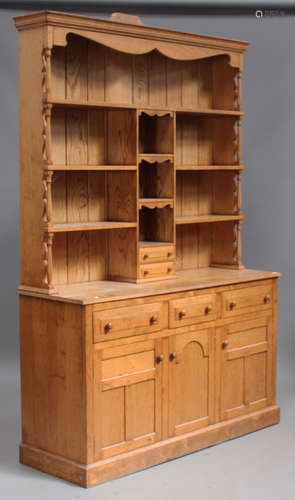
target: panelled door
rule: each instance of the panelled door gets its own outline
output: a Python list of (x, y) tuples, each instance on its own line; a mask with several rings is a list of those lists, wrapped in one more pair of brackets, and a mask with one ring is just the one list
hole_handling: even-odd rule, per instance
[(223, 334), (221, 350), (221, 419), (223, 420), (236, 417), (262, 408), (270, 404), (272, 382), (271, 378), (272, 374), (272, 325), (271, 316), (267, 316), (244, 321), (237, 321), (226, 325), (223, 329)]
[(161, 439), (161, 378), (163, 356), (161, 350), (162, 340), (148, 340), (130, 344), (96, 350), (94, 364), (95, 372), (94, 376), (95, 450), (95, 459), (105, 458), (149, 444)]
[(214, 407), (214, 351), (213, 347), (214, 337), (214, 329), (205, 329), (207, 330), (196, 331), (176, 335), (169, 337), (169, 437), (195, 430), (213, 423)]

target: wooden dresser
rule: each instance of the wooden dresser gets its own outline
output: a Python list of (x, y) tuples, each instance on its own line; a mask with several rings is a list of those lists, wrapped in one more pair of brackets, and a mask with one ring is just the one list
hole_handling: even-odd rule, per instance
[(279, 422), (279, 408), (276, 404), (276, 362), (278, 273), (244, 269), (241, 259), (241, 176), (244, 168), (241, 157), (241, 76), (246, 42), (146, 27), (136, 16), (113, 14), (110, 21), (48, 11), (14, 18), (19, 34), (19, 74), (21, 241), (20, 330), (21, 358), (22, 419), (21, 462), (86, 487), (157, 464)]

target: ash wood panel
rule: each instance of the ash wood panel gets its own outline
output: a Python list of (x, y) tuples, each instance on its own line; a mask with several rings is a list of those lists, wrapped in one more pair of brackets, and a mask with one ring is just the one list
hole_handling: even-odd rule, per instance
[(139, 55), (137, 56), (133, 56), (133, 104), (140, 105), (147, 105), (149, 101), (149, 74), (148, 55)]
[(185, 334), (177, 336), (173, 336), (169, 339), (171, 355), (176, 357), (170, 359), (170, 382), (169, 386), (170, 394), (169, 431), (170, 436), (181, 434), (186, 432), (190, 432), (201, 427), (209, 425), (213, 420), (214, 385), (213, 370), (213, 359), (212, 340), (210, 336), (213, 332), (207, 331)]
[(120, 102), (128, 104), (132, 102), (132, 55), (127, 54), (110, 49), (106, 49), (105, 79), (105, 95), (106, 101), (113, 102)]
[(101, 45), (91, 41), (88, 41), (88, 47), (87, 56), (88, 62), (87, 71), (88, 93), (88, 101), (105, 101), (105, 77), (106, 55), (106, 49)]
[(83, 381), (83, 355), (82, 344), (83, 332), (82, 317), (83, 313), (80, 306), (52, 302), (48, 303), (46, 300), (22, 297), (20, 301), (21, 333), (21, 368), (22, 390), (22, 437), (23, 443), (56, 454), (84, 464), (86, 459), (85, 408), (80, 401), (84, 401), (86, 388)]
[[(21, 268), (21, 284), (39, 287), (43, 286), (44, 273), (42, 232), (39, 223), (43, 210), (43, 191), (42, 178), (43, 174), (41, 166), (42, 158), (42, 93), (41, 54), (43, 46), (42, 29), (37, 28), (29, 32), (23, 32), (19, 34), (19, 98), (20, 164), (20, 234), (21, 246), (20, 250)], [(36, 223), (36, 214), (38, 214), (38, 223)], [(28, 52), (31, 58), (27, 57)]]
[(70, 99), (87, 100), (88, 95), (87, 88), (87, 40), (70, 35), (70, 43), (68, 44), (66, 56), (66, 98)]
[[(248, 322), (236, 322), (224, 330), (223, 334), (221, 374), (221, 419), (227, 419), (236, 417), (263, 407), (270, 404), (271, 392), (272, 344), (272, 332), (271, 317), (267, 316), (259, 320)], [(247, 340), (248, 333), (248, 344), (246, 344)], [(265, 341), (261, 340), (263, 337)]]

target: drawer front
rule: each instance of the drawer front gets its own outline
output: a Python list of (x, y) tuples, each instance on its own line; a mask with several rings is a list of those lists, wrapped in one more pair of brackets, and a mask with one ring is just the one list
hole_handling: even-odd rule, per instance
[(108, 341), (109, 340), (122, 337), (127, 337), (145, 333), (149, 333), (157, 331), (167, 327), (167, 314), (163, 303), (158, 303), (146, 304), (107, 310), (103, 311), (98, 311), (93, 313), (93, 324), (94, 342)]
[(140, 278), (143, 279), (148, 279), (160, 277), (166, 277), (173, 276), (175, 273), (175, 262), (170, 262), (166, 263), (160, 263), (145, 265), (140, 266)]
[(169, 245), (165, 246), (145, 247), (140, 248), (139, 253), (139, 258), (140, 264), (146, 264), (165, 261), (171, 261), (175, 260), (175, 250), (173, 245)]
[(169, 327), (172, 328), (178, 327), (214, 320), (216, 317), (216, 294), (208, 294), (194, 297), (175, 300), (170, 301), (169, 306)]
[(266, 285), (264, 286), (256, 286), (233, 291), (224, 292), (222, 295), (222, 309), (224, 317), (228, 317), (258, 310), (266, 310), (272, 307), (272, 285)]

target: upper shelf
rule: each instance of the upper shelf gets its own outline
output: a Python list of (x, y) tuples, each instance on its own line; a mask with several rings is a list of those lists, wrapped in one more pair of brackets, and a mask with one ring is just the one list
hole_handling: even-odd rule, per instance
[(213, 215), (209, 214), (211, 215), (206, 215), (186, 216), (176, 217), (176, 225), (183, 224), (210, 223), (217, 222), (243, 220), (243, 215)]
[[(63, 106), (76, 107), (91, 108), (114, 109), (131, 109), (138, 110), (142, 111), (142, 106), (138, 106), (133, 104), (113, 103), (102, 101), (91, 101), (67, 99), (54, 99), (50, 97), (45, 102), (54, 106)], [(200, 108), (166, 107), (156, 107), (158, 113), (160, 111), (168, 113), (172, 112), (176, 112), (180, 114), (195, 114), (202, 115), (223, 116), (221, 115), (230, 116), (243, 116), (245, 112), (238, 110), (230, 110), (203, 108), (205, 109)], [(155, 106), (145, 106), (144, 110), (155, 110)]]
[(243, 170), (245, 165), (241, 164), (237, 164), (235, 165), (177, 165), (176, 168), (177, 171), (200, 171), (204, 170), (208, 171), (208, 170), (212, 171), (229, 170)]
[(101, 221), (99, 222), (81, 222), (75, 223), (49, 224), (45, 226), (46, 231), (55, 233), (58, 232), (86, 231), (93, 230), (119, 229), (122, 228), (134, 228), (137, 226), (136, 222), (128, 222), (106, 221)]
[(49, 165), (45, 168), (50, 171), (132, 171), (137, 169), (137, 165)]

